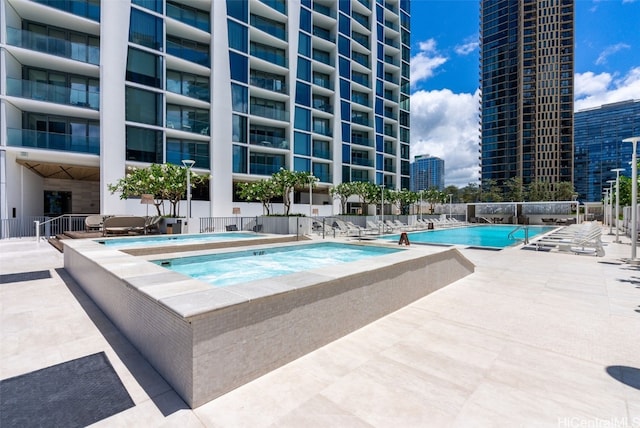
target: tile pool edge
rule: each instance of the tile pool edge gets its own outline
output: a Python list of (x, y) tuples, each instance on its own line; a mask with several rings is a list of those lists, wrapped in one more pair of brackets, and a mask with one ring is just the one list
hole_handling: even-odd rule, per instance
[[(179, 274), (171, 275), (164, 269), (142, 259), (114, 250), (95, 248), (96, 244), (73, 242), (64, 252), (65, 268), (92, 299), (191, 407), (196, 407), (359, 328), (473, 272), (474, 266), (456, 248), (434, 253), (413, 250), (377, 257), (372, 269), (359, 262), (347, 263), (330, 271), (294, 274), (284, 277), (287, 284), (272, 280), (246, 287), (213, 289), (200, 281), (190, 280)], [(171, 288), (171, 281), (188, 288), (189, 292), (157, 294), (153, 288)]]

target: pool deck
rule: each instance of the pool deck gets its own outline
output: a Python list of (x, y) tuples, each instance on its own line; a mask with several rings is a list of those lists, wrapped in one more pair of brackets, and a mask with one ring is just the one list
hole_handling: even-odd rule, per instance
[(189, 408), (63, 270), (63, 256), (47, 243), (28, 239), (0, 241), (0, 379), (9, 378), (104, 350), (136, 406), (95, 424), (99, 426), (260, 427), (338, 426), (342, 427), (543, 426), (557, 427), (600, 426), (640, 427), (640, 267), (621, 262), (632, 251), (627, 237), (619, 244), (603, 229), (606, 257), (522, 250), (517, 247), (499, 251), (461, 249), (476, 266), (476, 272), (402, 309), (193, 410)]

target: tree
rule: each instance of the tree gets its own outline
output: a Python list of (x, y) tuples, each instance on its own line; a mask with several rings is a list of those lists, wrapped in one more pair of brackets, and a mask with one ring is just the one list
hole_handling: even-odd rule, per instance
[(370, 182), (359, 181), (352, 183), (354, 192), (354, 194), (358, 196), (363, 208), (363, 214), (368, 214), (368, 208), (370, 204), (376, 203), (381, 200), (380, 189), (376, 185)]
[(502, 190), (495, 179), (487, 179), (483, 181), (481, 192), (481, 200), (484, 202), (503, 202)]
[(335, 199), (339, 199), (341, 206), (341, 213), (344, 214), (347, 212), (347, 204), (348, 198), (355, 194), (354, 182), (344, 182), (330, 188), (329, 191), (330, 195)]
[(439, 203), (444, 204), (447, 199), (447, 195), (443, 192), (440, 191), (436, 188), (430, 188), (430, 189), (423, 191), (423, 200), (427, 201), (430, 205), (429, 210), (432, 215), (435, 209), (435, 204)]
[(452, 202), (456, 203), (461, 201), (460, 200), (460, 191), (457, 187), (453, 185), (449, 185), (444, 188), (444, 193), (448, 195), (449, 194), (453, 195), (452, 196)]
[(573, 184), (570, 182), (560, 182), (555, 184), (555, 188), (553, 193), (554, 200), (559, 201), (568, 201), (573, 200), (575, 193)]
[(278, 190), (271, 179), (264, 179), (256, 182), (238, 183), (239, 197), (248, 201), (258, 201), (262, 203), (264, 215), (270, 215), (270, 208), (271, 200), (279, 195)]
[(154, 198), (154, 202), (158, 215), (165, 215), (164, 208), (164, 200), (170, 201), (170, 217), (178, 217), (178, 203), (186, 193), (186, 176), (188, 170), (190, 174), (190, 182), (192, 187), (204, 182), (209, 176), (195, 173), (192, 169), (171, 164), (152, 164), (148, 167), (144, 168), (129, 167), (125, 177), (120, 179), (114, 184), (109, 184), (108, 189), (112, 194), (120, 191), (120, 199), (127, 199), (133, 197), (139, 197), (144, 194), (151, 194)]
[(404, 214), (408, 214), (411, 205), (416, 203), (419, 199), (418, 193), (410, 191), (406, 189), (401, 189), (403, 190), (393, 191), (390, 192), (391, 197), (390, 198), (396, 205), (400, 213)]
[(468, 183), (465, 187), (460, 190), (460, 196), (461, 202), (467, 203), (478, 202), (480, 199), (480, 189), (477, 183)]
[(311, 174), (310, 172), (292, 171), (282, 168), (279, 171), (273, 174), (271, 179), (280, 197), (282, 195), (284, 207), (284, 215), (288, 216), (290, 212), (290, 207), (292, 202), (291, 197), (293, 190), (309, 185)]
[(505, 198), (507, 201), (516, 202), (523, 201), (525, 197), (524, 190), (523, 182), (521, 177), (512, 177), (507, 180), (505, 184), (506, 190)]
[(527, 187), (527, 193), (529, 201), (535, 202), (536, 201), (547, 201), (551, 200), (551, 192), (550, 188), (549, 183), (543, 181), (537, 180), (530, 183)]

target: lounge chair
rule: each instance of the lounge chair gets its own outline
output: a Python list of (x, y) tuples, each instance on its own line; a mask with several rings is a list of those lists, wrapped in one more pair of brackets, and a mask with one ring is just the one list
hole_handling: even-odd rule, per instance
[(163, 217), (161, 216), (155, 216), (151, 217), (147, 217), (146, 220), (145, 229), (145, 233), (150, 234), (156, 234), (160, 233), (160, 224), (162, 221)]
[(594, 254), (600, 257), (605, 255), (604, 245), (601, 240), (601, 227), (596, 223), (583, 223), (582, 225), (573, 227), (566, 227), (565, 230), (559, 231), (538, 239), (533, 243), (538, 249), (543, 248), (556, 248), (560, 251), (572, 252), (575, 254)]
[(103, 225), (103, 236), (114, 235), (127, 235), (130, 233), (135, 233), (137, 234), (144, 233), (146, 229), (146, 217), (130, 216), (113, 216), (105, 218)]
[(102, 230), (102, 229), (104, 218), (102, 215), (90, 215), (85, 218), (85, 231), (89, 232), (92, 231), (98, 231)]
[(227, 225), (226, 224), (225, 229), (227, 232), (234, 231), (238, 231), (238, 229), (237, 225), (233, 224), (234, 225)]

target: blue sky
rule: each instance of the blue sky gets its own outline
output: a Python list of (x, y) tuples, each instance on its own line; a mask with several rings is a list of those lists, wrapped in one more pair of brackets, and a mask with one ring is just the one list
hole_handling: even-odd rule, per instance
[[(478, 98), (478, 70), (479, 0), (411, 0), (411, 45), (412, 53), (411, 74), (412, 86), (411, 109), (411, 133), (412, 155), (430, 154), (445, 159), (445, 185), (464, 186), (470, 182), (478, 182)], [(617, 101), (640, 98), (640, 0), (575, 0), (575, 109), (579, 110)]]

